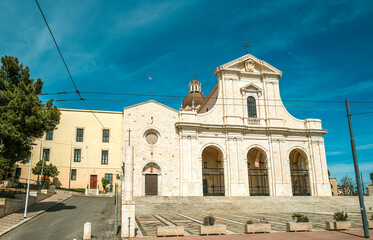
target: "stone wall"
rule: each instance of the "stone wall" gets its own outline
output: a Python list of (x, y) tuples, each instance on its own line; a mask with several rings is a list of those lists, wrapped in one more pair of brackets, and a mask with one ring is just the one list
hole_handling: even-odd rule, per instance
[[(16, 194), (15, 199), (9, 198), (0, 198), (0, 218), (13, 212), (15, 212), (25, 207), (25, 203), (26, 195), (24, 194)], [(32, 205), (52, 195), (54, 193), (49, 192), (45, 194), (44, 193), (36, 192), (30, 192), (29, 198), (28, 201), (28, 206)]]

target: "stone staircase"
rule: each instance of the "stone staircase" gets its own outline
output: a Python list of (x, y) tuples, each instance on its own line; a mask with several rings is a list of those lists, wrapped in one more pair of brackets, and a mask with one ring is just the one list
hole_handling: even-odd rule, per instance
[[(279, 197), (261, 196), (239, 197), (171, 197), (149, 196), (143, 197), (136, 197), (136, 214), (181, 214), (218, 213), (230, 212), (263, 213), (274, 212), (283, 213), (304, 212), (327, 213), (332, 213), (338, 211), (346, 211), (350, 213), (360, 213), (359, 200), (357, 196), (344, 196), (322, 197), (301, 196), (293, 197)], [(368, 208), (373, 207), (373, 196), (365, 197), (365, 205), (368, 212), (373, 212)]]

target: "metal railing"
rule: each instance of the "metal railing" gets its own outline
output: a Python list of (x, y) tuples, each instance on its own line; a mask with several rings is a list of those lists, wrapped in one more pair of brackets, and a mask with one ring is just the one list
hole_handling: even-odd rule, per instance
[[(27, 178), (26, 180), (25, 178), (26, 182), (22, 182), (18, 181), (22, 178), (15, 180), (6, 180), (4, 181), (9, 181), (9, 186), (0, 188), (0, 198), (15, 198), (15, 195), (18, 194), (24, 194), (26, 193), (27, 185)], [(43, 187), (47, 187), (50, 185), (48, 184), (41, 185), (36, 181), (32, 181), (34, 182), (30, 183), (30, 190), (36, 191), (40, 191)]]

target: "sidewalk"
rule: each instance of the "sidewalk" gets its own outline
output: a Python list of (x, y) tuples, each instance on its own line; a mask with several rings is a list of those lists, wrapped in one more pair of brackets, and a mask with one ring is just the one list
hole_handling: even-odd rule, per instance
[[(307, 240), (312, 240), (310, 239), (319, 240), (360, 240), (367, 239), (364, 236), (363, 230), (349, 230), (347, 231), (324, 231), (302, 232), (279, 232), (263, 234), (235, 234), (229, 235), (199, 236), (177, 237), (168, 237), (162, 239), (173, 240), (229, 240), (300, 240), (298, 239)], [(148, 240), (159, 240), (159, 237), (150, 237), (144, 239)], [(370, 238), (368, 239), (373, 239), (373, 230), (370, 230)], [(140, 238), (130, 238), (133, 240)]]
[(56, 193), (50, 197), (28, 207), (27, 216), (26, 220), (25, 218), (24, 220), (24, 209), (18, 211), (8, 215), (2, 218), (0, 218), (0, 236), (1, 236), (7, 232), (29, 220), (42, 213), (48, 209), (54, 206), (60, 202), (65, 200), (71, 196), (67, 194), (63, 193)]

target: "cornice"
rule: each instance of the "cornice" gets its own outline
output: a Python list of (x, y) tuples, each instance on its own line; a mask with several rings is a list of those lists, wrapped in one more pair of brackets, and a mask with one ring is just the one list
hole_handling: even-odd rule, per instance
[(327, 133), (328, 131), (324, 129), (302, 129), (282, 127), (272, 127), (250, 126), (239, 125), (221, 124), (205, 124), (201, 123), (183, 122), (176, 122), (175, 127), (179, 129), (186, 128), (193, 128), (200, 131), (204, 129), (211, 131), (211, 130), (224, 131), (228, 131), (230, 130), (235, 131), (239, 131), (265, 133), (270, 133), (291, 134), (310, 134), (323, 135)]

